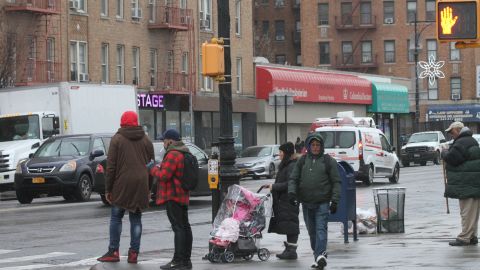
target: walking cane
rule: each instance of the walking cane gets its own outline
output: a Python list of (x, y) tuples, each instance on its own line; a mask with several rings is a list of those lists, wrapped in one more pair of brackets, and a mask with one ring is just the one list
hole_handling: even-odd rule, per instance
[[(446, 173), (445, 161), (442, 161), (442, 169), (444, 181), (445, 189), (446, 190), (448, 182), (447, 176)], [(450, 212), (449, 207), (448, 197), (445, 197), (446, 201), (447, 214), (451, 213)]]

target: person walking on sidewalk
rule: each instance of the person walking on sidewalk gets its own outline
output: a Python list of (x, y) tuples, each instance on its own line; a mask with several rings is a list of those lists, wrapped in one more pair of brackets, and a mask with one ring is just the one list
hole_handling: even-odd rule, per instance
[(442, 151), (442, 157), (446, 164), (447, 177), (448, 181), (445, 192), (445, 197), (459, 199), (462, 230), (454, 241), (448, 243), (452, 246), (461, 246), (474, 245), (478, 244), (478, 225), (480, 206), (480, 149), (478, 143), (472, 136), (472, 131), (461, 122), (453, 122), (445, 131), (450, 134), (455, 140), (448, 150)]
[(149, 201), (149, 175), (145, 164), (154, 159), (154, 151), (152, 143), (143, 130), (138, 124), (138, 117), (136, 113), (132, 111), (126, 111), (121, 117), (121, 126), (111, 140), (108, 152), (107, 163), (107, 170), (105, 186), (106, 192), (106, 199), (111, 205), (110, 236), (108, 252), (96, 260), (103, 262), (117, 262), (120, 260), (119, 255), (119, 247), (122, 228), (122, 220), (126, 210), (129, 212), (130, 228), (131, 239), (128, 254), (128, 263), (137, 263), (138, 256), (140, 248), (140, 243), (142, 231), (142, 225), (141, 221), (142, 211), (148, 207)]
[(189, 150), (181, 140), (178, 132), (172, 128), (164, 132), (162, 138), (166, 152), (161, 167), (157, 166), (153, 166), (150, 171), (151, 175), (158, 177), (158, 188), (156, 201), (157, 205), (166, 204), (167, 215), (172, 227), (174, 234), (174, 252), (173, 259), (168, 263), (159, 267), (164, 270), (175, 269), (192, 269), (191, 255), (193, 239), (192, 232), (188, 217), (189, 191), (182, 187), (181, 181), (184, 171), (184, 153), (190, 153)]
[(337, 161), (324, 152), (324, 141), (321, 135), (317, 133), (312, 133), (306, 138), (305, 143), (307, 147), (307, 153), (299, 158), (289, 178), (288, 187), (288, 193), (289, 199), (292, 204), (302, 203), (303, 214), (306, 226), (309, 234), (311, 247), (314, 252), (314, 262), (310, 267), (322, 269), (327, 265), (327, 250), (328, 228), (328, 221), (329, 213), (335, 214), (341, 191), (341, 179), (337, 169)]
[(279, 156), (281, 160), (274, 184), (270, 184), (264, 185), (265, 188), (269, 188), (271, 190), (273, 198), (273, 216), (270, 221), (268, 231), (270, 233), (282, 234), (287, 236), (287, 241), (284, 242), (285, 248), (281, 254), (275, 255), (280, 259), (297, 259), (297, 244), (299, 233), (299, 209), (298, 205), (293, 205), (289, 203), (288, 194), (288, 179), (293, 169), (296, 162), (294, 146), (292, 142), (288, 142), (279, 146)]

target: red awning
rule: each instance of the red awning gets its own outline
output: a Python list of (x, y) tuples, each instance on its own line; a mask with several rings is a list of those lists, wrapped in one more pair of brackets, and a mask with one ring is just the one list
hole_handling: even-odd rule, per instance
[(256, 66), (256, 97), (259, 99), (268, 99), (271, 92), (284, 93), (288, 92), (294, 94), (294, 100), (301, 102), (342, 103), (355, 104), (372, 104), (372, 91), (371, 82), (353, 75), (325, 72), (320, 71), (268, 66)]

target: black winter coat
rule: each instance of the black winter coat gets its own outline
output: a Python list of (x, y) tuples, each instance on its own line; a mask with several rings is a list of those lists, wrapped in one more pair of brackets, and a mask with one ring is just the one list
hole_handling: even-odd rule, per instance
[(299, 206), (294, 206), (289, 203), (288, 194), (288, 179), (295, 166), (296, 160), (290, 160), (284, 167), (280, 169), (276, 177), (275, 182), (272, 186), (273, 206), (273, 216), (270, 221), (268, 232), (272, 232), (280, 234), (299, 234)]

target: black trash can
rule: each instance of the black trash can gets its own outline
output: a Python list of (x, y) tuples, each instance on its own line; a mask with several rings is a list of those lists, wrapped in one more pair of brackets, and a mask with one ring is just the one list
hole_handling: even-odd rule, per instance
[(377, 219), (377, 233), (404, 233), (404, 212), (405, 198), (406, 188), (400, 187), (395, 188), (374, 188), (373, 191), (376, 211)]
[(344, 161), (338, 161), (338, 170), (341, 177), (341, 194), (339, 203), (337, 207), (337, 212), (329, 217), (328, 222), (342, 222), (344, 229), (344, 242), (348, 244), (348, 221), (352, 221), (353, 225), (353, 236), (355, 241), (358, 240), (357, 235), (356, 212), (356, 187), (354, 171), (352, 167), (348, 163)]

